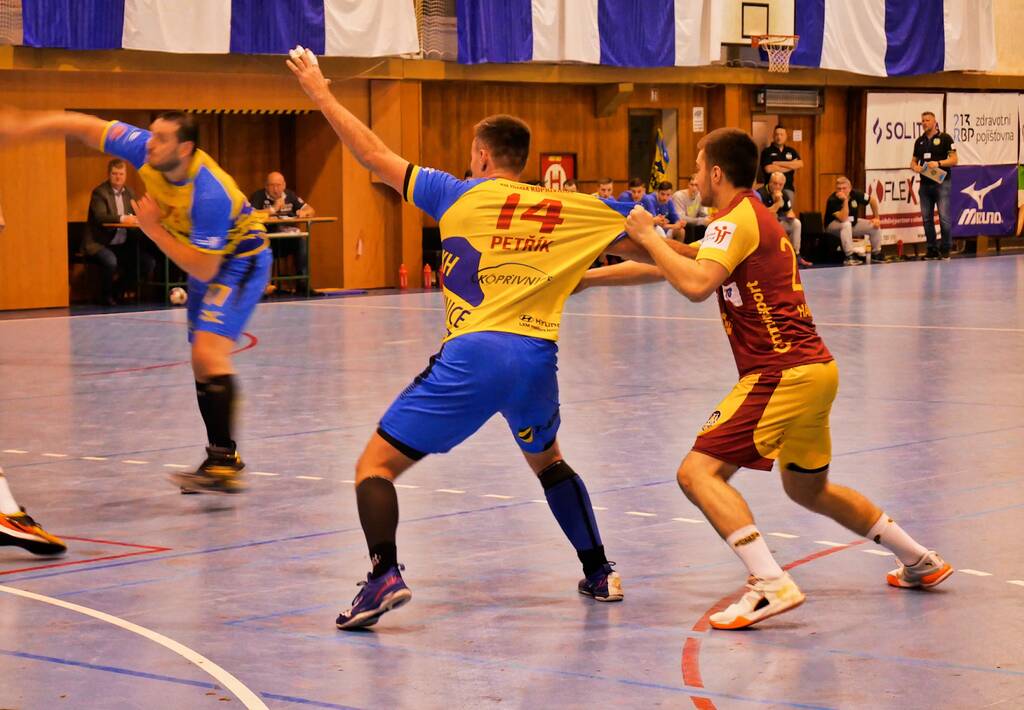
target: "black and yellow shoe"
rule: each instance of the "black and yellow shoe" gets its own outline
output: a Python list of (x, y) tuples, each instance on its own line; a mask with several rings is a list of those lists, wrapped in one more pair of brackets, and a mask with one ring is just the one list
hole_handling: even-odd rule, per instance
[(61, 539), (47, 532), (26, 513), (23, 507), (19, 513), (11, 514), (0, 514), (0, 546), (16, 546), (21, 547), (34, 554), (44, 556), (60, 555), (66, 552), (67, 546)]
[(243, 492), (247, 488), (241, 473), (245, 466), (236, 450), (220, 447), (210, 446), (206, 448), (207, 458), (195, 472), (177, 472), (170, 474), (170, 480), (184, 492), (234, 494)]

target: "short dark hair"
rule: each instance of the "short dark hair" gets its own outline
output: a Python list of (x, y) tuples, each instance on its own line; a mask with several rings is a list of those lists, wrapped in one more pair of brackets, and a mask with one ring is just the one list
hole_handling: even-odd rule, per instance
[(181, 111), (167, 111), (159, 114), (156, 119), (175, 123), (179, 126), (176, 135), (177, 139), (181, 142), (193, 142), (194, 150), (199, 148), (199, 129), (197, 123), (192, 115)]
[(786, 128), (784, 125), (780, 123), (781, 124), (776, 124), (773, 129), (773, 131), (781, 129), (786, 130)]
[(922, 117), (927, 116), (931, 116), (932, 118), (936, 118), (936, 116), (933, 111), (928, 110), (930, 111), (923, 111), (921, 115)]
[(756, 176), (758, 164), (758, 149), (750, 135), (741, 130), (733, 128), (719, 128), (706, 135), (698, 144), (698, 150), (704, 150), (705, 165), (709, 169), (717, 164), (725, 176), (734, 187), (751, 189)]
[(628, 186), (629, 188), (642, 187), (646, 187), (646, 182), (641, 179), (636, 177), (630, 179)]
[(528, 125), (520, 119), (507, 114), (497, 114), (485, 118), (474, 126), (474, 137), (488, 148), (496, 164), (520, 174), (525, 167), (529, 155), (531, 134)]
[(120, 158), (116, 158), (109, 161), (107, 165), (107, 171), (108, 175), (116, 168), (126, 168), (126, 161)]
[(668, 181), (662, 181), (657, 184), (656, 189), (658, 191), (669, 190), (673, 190), (673, 184)]
[(604, 184), (611, 184), (613, 183), (613, 179), (609, 177), (604, 177), (599, 179), (598, 183), (599, 185)]
[(574, 186), (578, 186), (578, 184), (576, 180), (571, 178), (564, 181), (563, 186), (563, 187)]

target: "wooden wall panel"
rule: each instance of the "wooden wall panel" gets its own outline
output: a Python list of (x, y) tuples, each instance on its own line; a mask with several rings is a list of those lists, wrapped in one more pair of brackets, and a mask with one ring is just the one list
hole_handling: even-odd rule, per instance
[[(0, 198), (7, 227), (0, 237), (0, 308), (19, 309), (66, 306), (68, 302), (67, 218), (66, 183), (63, 168), (65, 157), (65, 140), (50, 139), (43, 142), (0, 148)], [(60, 166), (61, 170), (52, 170), (50, 166)]]
[[(210, 153), (217, 161), (235, 180), (247, 196), (263, 187), (268, 172), (282, 170), (280, 132), (278, 127), (283, 117), (269, 115), (223, 115), (215, 117), (218, 136), (217, 153)], [(286, 182), (295, 178), (285, 173)]]
[(342, 147), (326, 120), (320, 114), (299, 115), (295, 119), (295, 131), (303, 137), (295, 146), (296, 165), (295, 182), (303, 197), (322, 215), (339, 217), (339, 222), (315, 224), (309, 247), (312, 283), (315, 288), (330, 287), (342, 287), (344, 283), (343, 265), (342, 232), (343, 203), (342, 198)]
[(810, 165), (815, 178), (814, 190), (815, 200), (813, 211), (823, 212), (828, 195), (834, 190), (835, 177), (848, 174), (858, 189), (864, 189), (858, 182), (864, 177), (851, 174), (848, 145), (850, 141), (863, 140), (852, 135), (848, 109), (849, 93), (855, 90), (842, 87), (828, 87), (825, 96), (825, 112), (816, 116), (813, 161)]

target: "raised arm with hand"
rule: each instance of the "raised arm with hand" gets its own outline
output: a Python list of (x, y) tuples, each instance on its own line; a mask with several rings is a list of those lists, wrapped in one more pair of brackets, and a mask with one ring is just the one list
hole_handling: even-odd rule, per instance
[(395, 190), (401, 193), (409, 162), (389, 149), (386, 144), (363, 123), (336, 100), (329, 88), (330, 81), (323, 76), (315, 55), (309, 50), (298, 46), (290, 52), (286, 64), (299, 81), (300, 86), (323, 114), (341, 141), (353, 154), (361, 165), (375, 174)]
[(110, 122), (91, 115), (66, 111), (24, 111), (11, 109), (0, 112), (0, 143), (6, 143), (16, 140), (65, 136), (70, 136), (95, 149), (99, 150), (103, 133)]

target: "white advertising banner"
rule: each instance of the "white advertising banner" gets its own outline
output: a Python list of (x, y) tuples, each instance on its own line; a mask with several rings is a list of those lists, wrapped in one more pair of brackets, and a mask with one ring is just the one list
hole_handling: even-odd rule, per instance
[[(883, 235), (883, 244), (924, 242), (925, 237), (918, 193), (920, 176), (908, 168), (900, 170), (867, 170), (867, 194), (878, 199), (881, 217), (881, 224)], [(938, 225), (938, 212), (936, 208), (934, 220)]]
[(942, 129), (951, 135), (957, 152), (959, 165), (1003, 165), (1015, 163), (1018, 155), (1018, 134), (1019, 130), (1018, 115), (1019, 93), (948, 93), (946, 106), (947, 124)]
[(923, 132), (920, 121), (922, 112), (931, 111), (937, 116), (940, 126), (944, 125), (943, 94), (905, 93), (869, 93), (867, 99), (866, 144), (865, 166), (867, 170), (903, 168), (909, 166), (913, 153), (914, 142)]

